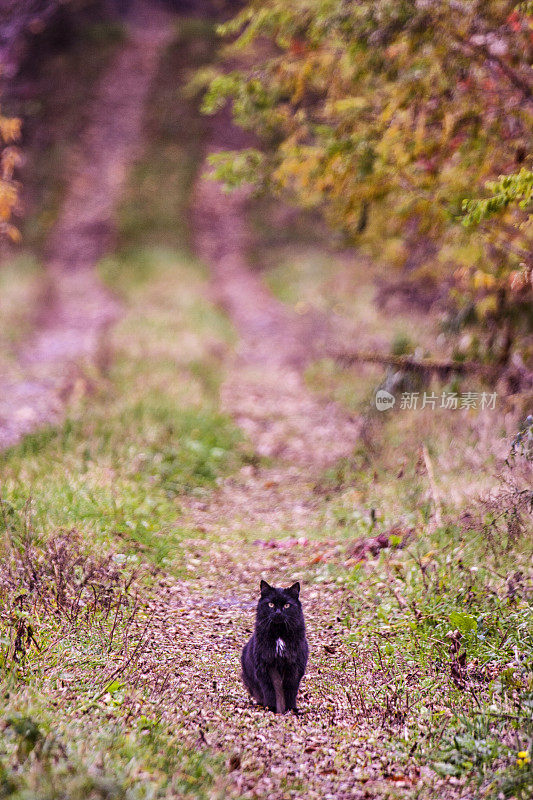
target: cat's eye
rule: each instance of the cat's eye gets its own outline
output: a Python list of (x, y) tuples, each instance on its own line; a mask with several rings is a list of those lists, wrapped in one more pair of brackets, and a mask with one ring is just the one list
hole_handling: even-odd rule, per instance
[(274, 607), (274, 603), (272, 602), (270, 602), (268, 603), (269, 607), (273, 608)]
[(286, 603), (284, 606), (285, 609), (288, 609), (290, 607), (290, 603)]

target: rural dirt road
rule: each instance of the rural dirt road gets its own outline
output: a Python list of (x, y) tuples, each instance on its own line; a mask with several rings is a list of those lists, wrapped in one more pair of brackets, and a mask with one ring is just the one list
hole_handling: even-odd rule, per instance
[(48, 242), (43, 280), (46, 288), (39, 308), (32, 313), (37, 322), (33, 333), (19, 348), (14, 358), (0, 362), (0, 449), (13, 445), (26, 434), (61, 419), (66, 401), (76, 388), (80, 364), (89, 365), (98, 359), (103, 334), (117, 316), (118, 304), (100, 282), (95, 271), (96, 263), (109, 249), (113, 233), (113, 214), (121, 193), (128, 170), (140, 145), (143, 108), (161, 51), (171, 32), (169, 15), (161, 8), (152, 6), (145, 0), (135, 0), (126, 27), (127, 37), (101, 80), (89, 117), (91, 121), (73, 154), (73, 172), (63, 205)]

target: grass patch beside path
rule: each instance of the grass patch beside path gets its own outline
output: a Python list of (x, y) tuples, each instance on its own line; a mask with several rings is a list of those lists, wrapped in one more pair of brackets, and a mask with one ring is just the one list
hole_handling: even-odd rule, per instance
[[(179, 569), (179, 543), (187, 533), (180, 525), (179, 497), (188, 493), (200, 494), (215, 486), (217, 480), (241, 464), (241, 436), (230, 420), (219, 414), (214, 386), (218, 379), (220, 353), (228, 346), (232, 333), (223, 317), (203, 298), (203, 281), (194, 264), (169, 251), (146, 251), (142, 253), (144, 281), (135, 281), (127, 291), (128, 311), (111, 335), (112, 365), (106, 381), (88, 374), (85, 379), (89, 394), (75, 402), (71, 405), (69, 419), (62, 427), (48, 429), (27, 437), (19, 446), (0, 455), (3, 497), (17, 515), (21, 514), (30, 495), (34, 533), (44, 542), (50, 530), (77, 528), (85, 540), (130, 552), (141, 552), (144, 557), (170, 569)], [(109, 279), (124, 267), (121, 261), (109, 259), (103, 268)]]
[(425, 525), (403, 549), (393, 547), (362, 561), (348, 559), (337, 574), (351, 591), (346, 623), (345, 646), (359, 664), (358, 677), (349, 688), (363, 715), (380, 719), (384, 747), (398, 764), (429, 765), (447, 781), (479, 791), (482, 798), (514, 797), (526, 800), (533, 789), (533, 771), (531, 765), (531, 738), (533, 734), (533, 614), (531, 606), (531, 562), (533, 551), (527, 525), (513, 533), (503, 519), (493, 527), (489, 518), (468, 521), (434, 530)]
[(2, 708), (0, 715), (0, 797), (21, 800), (32, 796), (41, 800), (169, 797), (215, 798), (224, 796), (221, 757), (183, 745), (172, 728), (161, 725), (157, 712), (144, 716), (135, 688), (140, 672), (139, 661), (151, 633), (143, 619), (137, 628), (135, 619), (144, 614), (143, 583), (133, 564), (116, 555), (99, 555), (93, 544), (74, 533), (51, 535), (43, 549), (34, 540), (30, 522), (17, 537), (9, 509), (3, 506), (2, 521), (5, 527), (0, 575), (0, 657)]
[(33, 321), (28, 309), (34, 309), (38, 301), (41, 288), (40, 280), (42, 276), (38, 262), (32, 257), (28, 255), (20, 255), (0, 264), (0, 317), (2, 321), (2, 328), (0, 332), (0, 358), (14, 360), (14, 352), (16, 345), (30, 333)]
[(95, 726), (80, 720), (65, 720), (58, 725), (57, 720), (46, 711), (46, 700), (33, 698), (25, 703), (20, 713), (5, 717), (4, 734), (0, 748), (0, 796), (12, 800), (25, 800), (29, 797), (45, 800), (109, 800), (143, 800), (147, 798), (178, 797), (211, 800), (225, 797), (224, 782), (220, 777), (222, 760), (216, 756), (183, 748), (178, 738), (154, 722), (141, 719), (138, 725), (126, 732), (122, 723), (109, 720)]

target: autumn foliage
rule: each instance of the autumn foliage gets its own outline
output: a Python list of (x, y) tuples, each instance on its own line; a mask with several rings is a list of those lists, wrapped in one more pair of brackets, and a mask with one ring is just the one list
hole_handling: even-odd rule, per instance
[(18, 201), (18, 187), (14, 177), (14, 172), (20, 158), (18, 151), (14, 145), (20, 135), (20, 123), (19, 119), (3, 117), (0, 112), (0, 238), (6, 237), (17, 243), (20, 237), (19, 231), (11, 222), (13, 213), (16, 209)]
[(233, 52), (247, 52), (238, 71), (208, 74), (204, 109), (213, 113), (231, 98), (236, 123), (259, 134), (259, 148), (216, 156), (216, 174), (231, 185), (244, 180), (308, 207), (319, 209), (333, 227), (342, 230), (347, 238), (413, 280), (431, 280), (447, 298), (450, 327), (475, 324), (471, 355), (507, 363), (515, 344), (523, 342), (531, 324), (531, 113), (533, 109), (533, 15), (528, 3), (479, 0), (254, 0), (221, 32), (233, 38)]

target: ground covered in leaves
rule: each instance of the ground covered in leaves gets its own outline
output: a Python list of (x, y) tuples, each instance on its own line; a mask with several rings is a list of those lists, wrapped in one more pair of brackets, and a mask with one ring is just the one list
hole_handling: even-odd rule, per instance
[[(194, 69), (213, 57), (213, 27), (199, 20), (181, 21), (163, 55), (146, 112), (146, 149), (132, 172), (118, 216), (117, 248), (100, 263), (101, 279), (120, 297), (125, 311), (106, 342), (108, 369), (103, 375), (88, 367), (70, 402), (67, 423), (32, 435), (1, 455), (0, 663), (4, 704), (0, 717), (0, 797), (19, 798), (333, 798), (530, 798), (532, 789), (533, 631), (531, 612), (531, 465), (521, 453), (504, 463), (523, 410), (519, 398), (506, 400), (493, 412), (432, 410), (376, 412), (370, 403), (376, 388), (391, 377), (376, 366), (346, 370), (309, 347), (309, 337), (353, 336), (355, 318), (359, 338), (390, 350), (428, 348), (437, 335), (433, 321), (416, 311), (381, 314), (372, 301), (373, 287), (366, 266), (342, 253), (329, 253), (313, 234), (275, 249), (269, 223), (283, 239), (278, 209), (260, 210), (261, 228), (252, 228), (254, 210), (239, 196), (226, 203), (197, 176), (206, 150), (213, 145), (213, 128), (197, 115), (195, 98), (179, 89)], [(300, 715), (275, 716), (253, 705), (239, 679), (239, 653), (252, 628), (260, 578), (283, 586), (300, 579), (311, 654), (299, 701)], [(187, 208), (210, 217), (221, 247), (188, 239)], [(242, 243), (250, 238), (269, 245), (268, 256), (251, 271)], [(188, 245), (196, 245), (207, 264), (198, 262)], [(161, 175), (176, 191), (160, 192)], [(229, 229), (243, 233), (237, 240), (224, 237)]]

